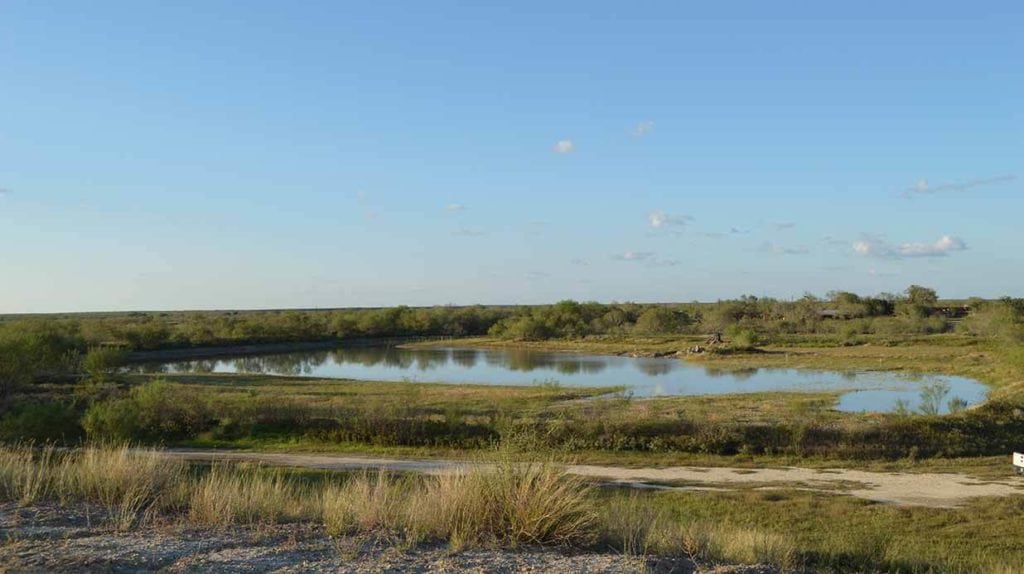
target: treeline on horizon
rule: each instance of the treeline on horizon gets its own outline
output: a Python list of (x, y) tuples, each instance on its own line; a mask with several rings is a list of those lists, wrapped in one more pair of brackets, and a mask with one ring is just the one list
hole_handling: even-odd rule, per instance
[(133, 313), (103, 315), (10, 317), (0, 324), (0, 352), (18, 340), (23, 350), (55, 356), (100, 345), (115, 346), (134, 351), (213, 346), (405, 337), (460, 337), (489, 335), (500, 339), (529, 341), (594, 336), (622, 336), (699, 335), (750, 330), (762, 337), (791, 334), (927, 334), (951, 331), (960, 318), (987, 316), (994, 325), (968, 321), (967, 332), (986, 335), (1000, 324), (1011, 324), (1024, 315), (1024, 299), (970, 300), (953, 303), (940, 301), (934, 289), (914, 285), (901, 294), (885, 294), (867, 297), (843, 291), (832, 292), (823, 298), (807, 295), (794, 301), (748, 296), (711, 303), (608, 303), (564, 301), (549, 305), (521, 306), (479, 306), (397, 307), (370, 309)]

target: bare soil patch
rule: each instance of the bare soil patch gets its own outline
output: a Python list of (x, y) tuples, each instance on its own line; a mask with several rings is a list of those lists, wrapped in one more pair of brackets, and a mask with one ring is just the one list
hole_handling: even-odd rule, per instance
[[(824, 491), (834, 491), (868, 500), (902, 506), (957, 507), (973, 498), (1024, 495), (1024, 480), (1013, 477), (1000, 481), (984, 480), (961, 473), (892, 473), (861, 471), (849, 469), (814, 469), (794, 467), (753, 469), (714, 467), (631, 468), (590, 465), (567, 465), (569, 473), (624, 485), (670, 484), (682, 482), (692, 486), (684, 488), (743, 486), (772, 486), (790, 485)], [(398, 472), (438, 473), (477, 463), (445, 460), (394, 459), (323, 454), (271, 453), (176, 449), (165, 451), (168, 456), (194, 461), (225, 461), (248, 462), (277, 466), (338, 470), (383, 469)]]

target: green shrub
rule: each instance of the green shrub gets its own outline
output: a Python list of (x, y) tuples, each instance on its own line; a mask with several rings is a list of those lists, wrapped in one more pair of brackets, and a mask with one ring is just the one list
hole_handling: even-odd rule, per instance
[(133, 388), (127, 397), (119, 398), (93, 404), (85, 413), (82, 424), (90, 438), (112, 439), (122, 441), (155, 441), (179, 439), (193, 436), (207, 427), (211, 417), (206, 403), (201, 396), (180, 385), (158, 380)]
[(753, 350), (761, 341), (757, 333), (751, 329), (733, 328), (728, 332), (730, 347), (737, 350)]
[(53, 402), (54, 403), (36, 403), (17, 405), (5, 416), (0, 419), (0, 441), (62, 442), (67, 443), (77, 441), (85, 435), (79, 422), (80, 412), (69, 404)]
[(90, 348), (81, 361), (81, 366), (84, 372), (88, 375), (90, 380), (95, 383), (105, 383), (118, 374), (125, 364), (127, 357), (127, 352), (121, 348), (99, 346)]

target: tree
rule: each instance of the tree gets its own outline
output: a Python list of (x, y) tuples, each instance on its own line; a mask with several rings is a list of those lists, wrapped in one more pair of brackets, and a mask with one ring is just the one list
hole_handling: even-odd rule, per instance
[(937, 292), (933, 289), (917, 285), (912, 285), (906, 289), (905, 294), (907, 302), (915, 305), (919, 305), (933, 307), (937, 304), (938, 300)]
[(4, 413), (10, 405), (11, 398), (16, 390), (31, 382), (37, 367), (35, 358), (24, 341), (11, 340), (9, 341), (0, 341), (0, 413)]
[(634, 327), (634, 331), (641, 334), (670, 334), (680, 332), (687, 323), (687, 318), (685, 314), (662, 306), (656, 306), (648, 309), (641, 314), (637, 320)]
[(938, 297), (935, 290), (917, 285), (912, 285), (904, 291), (904, 297), (897, 307), (898, 312), (903, 315), (913, 318), (920, 319), (930, 316), (938, 301)]
[(91, 382), (98, 383), (104, 383), (117, 374), (126, 362), (127, 354), (122, 348), (98, 346), (90, 349), (82, 360), (82, 368), (88, 375)]

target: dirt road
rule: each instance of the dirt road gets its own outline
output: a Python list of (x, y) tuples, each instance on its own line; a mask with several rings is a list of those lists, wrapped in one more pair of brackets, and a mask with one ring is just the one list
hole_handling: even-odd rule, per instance
[[(946, 473), (893, 473), (871, 472), (846, 469), (812, 469), (795, 467), (752, 469), (713, 467), (632, 468), (588, 465), (566, 465), (568, 472), (581, 476), (629, 486), (674, 488), (686, 490), (704, 490), (738, 488), (802, 488), (819, 491), (840, 492), (863, 499), (905, 506), (956, 507), (976, 497), (1024, 495), (1024, 479), (1009, 478), (1002, 481), (981, 480), (964, 474)], [(168, 456), (193, 461), (230, 461), (259, 463), (275, 466), (339, 470), (382, 469), (397, 472), (440, 473), (459, 469), (475, 463), (441, 460), (393, 459), (324, 454), (271, 453), (173, 449), (165, 451)]]

